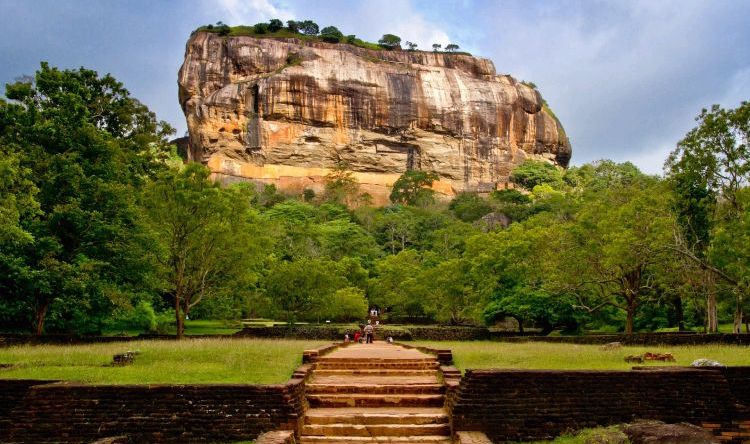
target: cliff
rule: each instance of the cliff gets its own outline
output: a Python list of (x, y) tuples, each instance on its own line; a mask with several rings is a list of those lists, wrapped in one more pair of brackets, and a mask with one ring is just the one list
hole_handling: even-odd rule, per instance
[(188, 40), (184, 64), (179, 71), (179, 98), (187, 120), (190, 137), (189, 158), (206, 163), (217, 178), (227, 181), (246, 180), (275, 184), (282, 190), (301, 193), (305, 187), (321, 191), (328, 170), (339, 161), (346, 161), (364, 190), (372, 195), (375, 204), (386, 204), (390, 185), (409, 168), (436, 171), (441, 178), (433, 188), (446, 197), (461, 191), (485, 192), (506, 186), (511, 169), (528, 158), (545, 159), (566, 167), (572, 151), (560, 123), (544, 106), (539, 92), (507, 75), (497, 75), (491, 61), (467, 55), (413, 51), (377, 51), (343, 44), (251, 37), (223, 37), (209, 32), (196, 32)]

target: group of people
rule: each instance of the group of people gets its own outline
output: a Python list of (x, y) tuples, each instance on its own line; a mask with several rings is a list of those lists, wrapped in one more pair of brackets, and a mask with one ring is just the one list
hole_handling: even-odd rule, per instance
[[(353, 336), (353, 341), (359, 343), (365, 342), (366, 343), (373, 343), (374, 339), (374, 328), (371, 322), (369, 320), (366, 326), (360, 326), (360, 329), (355, 332)], [(352, 342), (352, 337), (346, 332), (344, 340), (346, 342)]]
[[(344, 338), (344, 342), (350, 342), (352, 341), (358, 343), (373, 343), (374, 340), (375, 328), (380, 325), (380, 321), (376, 319), (379, 315), (379, 310), (374, 308), (370, 310), (370, 319), (368, 319), (366, 325), (360, 325), (360, 328), (353, 334), (353, 338), (347, 331)], [(387, 341), (392, 344), (393, 338), (388, 337)], [(374, 326), (373, 323), (373, 318), (374, 320)]]

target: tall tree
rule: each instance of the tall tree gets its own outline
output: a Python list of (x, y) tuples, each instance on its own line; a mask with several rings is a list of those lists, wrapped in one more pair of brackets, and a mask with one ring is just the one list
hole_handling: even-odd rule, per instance
[(566, 224), (559, 250), (559, 267), (551, 282), (551, 289), (556, 292), (574, 294), (577, 299), (577, 307), (589, 312), (594, 312), (608, 306), (623, 310), (626, 315), (625, 333), (632, 334), (636, 311), (645, 299), (653, 295), (656, 273), (661, 262), (671, 260), (668, 253), (671, 233), (674, 222), (668, 199), (669, 195), (662, 184), (651, 178), (643, 177), (635, 183), (614, 187), (590, 196), (572, 222)]
[(259, 219), (250, 205), (250, 197), (245, 188), (239, 187), (225, 189), (210, 179), (208, 168), (198, 164), (190, 164), (180, 171), (172, 170), (163, 174), (144, 190), (144, 202), (150, 225), (156, 237), (160, 242), (155, 254), (163, 289), (171, 298), (175, 313), (178, 337), (182, 338), (184, 334), (184, 322), (191, 309), (205, 299), (221, 296), (225, 294), (247, 292), (251, 290), (257, 278), (255, 271), (266, 245), (259, 226)]
[(19, 229), (14, 239), (6, 237), (0, 245), (1, 286), (8, 302), (18, 310), (18, 317), (30, 319), (35, 334), (43, 334), (51, 314), (54, 329), (80, 332), (99, 331), (102, 321), (118, 303), (147, 288), (152, 279), (144, 252), (150, 248), (135, 199), (137, 187), (161, 169), (170, 153), (165, 137), (173, 132), (110, 75), (101, 76), (88, 69), (58, 70), (43, 62), (32, 81), (23, 81), (7, 86), (6, 95), (10, 102), (0, 102), (0, 146), (6, 157), (5, 200), (10, 204), (23, 203), (24, 209), (4, 212), (6, 218), (17, 219)]
[(707, 255), (717, 235), (732, 227), (745, 211), (746, 203), (739, 197), (750, 181), (750, 102), (743, 102), (738, 108), (727, 110), (715, 104), (710, 110), (704, 109), (697, 118), (698, 126), (691, 130), (678, 144), (676, 149), (670, 155), (665, 166), (678, 194), (681, 217), (679, 228), (675, 233), (675, 248), (685, 257), (697, 263), (706, 271), (706, 286), (709, 290), (708, 301), (708, 331), (716, 331), (716, 306), (714, 280), (730, 287), (735, 296), (735, 308), (734, 331), (739, 332), (743, 315), (743, 295), (749, 290), (737, 268), (723, 266), (715, 260), (722, 255)]
[(417, 170), (408, 170), (400, 176), (393, 185), (390, 197), (391, 202), (409, 205), (424, 206), (434, 202), (434, 191), (430, 188), (434, 181), (438, 180), (438, 175), (432, 172)]

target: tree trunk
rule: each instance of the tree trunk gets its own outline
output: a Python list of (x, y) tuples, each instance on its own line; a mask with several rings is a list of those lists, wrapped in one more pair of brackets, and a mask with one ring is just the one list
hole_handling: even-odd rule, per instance
[(35, 297), (34, 329), (36, 337), (43, 335), (45, 318), (49, 308), (50, 300), (46, 298), (42, 298), (38, 291)]
[(519, 333), (524, 333), (523, 320), (523, 319), (516, 317), (515, 319), (517, 320), (519, 327)]
[(632, 301), (628, 301), (627, 305), (626, 314), (626, 319), (625, 334), (629, 335), (633, 335), (634, 317), (636, 309), (636, 304), (634, 298)]
[(181, 310), (180, 298), (177, 296), (175, 296), (175, 304), (176, 326), (177, 330), (176, 334), (178, 339), (182, 339), (184, 336), (184, 316)]
[(684, 310), (682, 301), (682, 297), (677, 296), (674, 301), (675, 316), (675, 320), (678, 327), (678, 331), (682, 332), (686, 330), (684, 320)]
[(733, 333), (740, 334), (742, 325), (743, 317), (743, 300), (742, 293), (737, 289), (735, 289), (736, 301), (736, 309), (734, 317), (733, 328)]
[(718, 322), (717, 299), (715, 288), (715, 277), (713, 273), (709, 271), (706, 271), (706, 295), (707, 305), (706, 311), (707, 333), (714, 333), (718, 332)]

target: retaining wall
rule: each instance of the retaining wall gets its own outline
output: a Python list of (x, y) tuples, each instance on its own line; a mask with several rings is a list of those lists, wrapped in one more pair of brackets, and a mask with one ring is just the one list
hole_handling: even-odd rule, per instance
[(750, 367), (720, 370), (703, 370), (684, 368), (674, 368), (655, 371), (567, 371), (467, 370), (459, 384), (451, 390), (448, 407), (452, 411), (453, 431), (483, 431), (495, 442), (550, 439), (562, 433), (583, 428), (630, 422), (637, 419), (653, 419), (671, 423), (680, 422), (718, 425), (712, 432), (721, 434), (721, 423), (729, 427), (750, 421), (750, 413), (737, 399), (747, 395)]
[(304, 379), (293, 379), (282, 385), (244, 385), (238, 384), (206, 385), (87, 385), (64, 383), (47, 383), (39, 386), (39, 381), (0, 381), (0, 402), (4, 408), (0, 409), (0, 442), (39, 443), (88, 443), (104, 437), (127, 435), (131, 442), (141, 443), (162, 442), (224, 442), (253, 439), (263, 432), (276, 429), (296, 430), (303, 415), (304, 403)]

